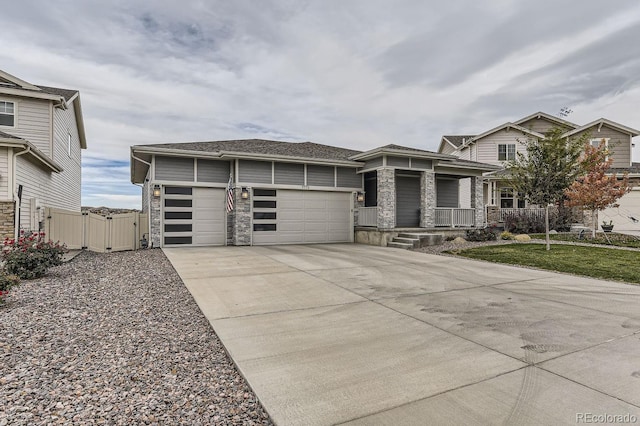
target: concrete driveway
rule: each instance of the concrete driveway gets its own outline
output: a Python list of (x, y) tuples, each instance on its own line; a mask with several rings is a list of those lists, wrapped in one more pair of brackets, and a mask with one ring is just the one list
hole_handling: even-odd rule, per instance
[(589, 416), (630, 416), (640, 424), (640, 287), (624, 284), (400, 250), (352, 244), (256, 247), (178, 248), (164, 250), (241, 371), (275, 422), (280, 425), (377, 424), (574, 424), (588, 421)]

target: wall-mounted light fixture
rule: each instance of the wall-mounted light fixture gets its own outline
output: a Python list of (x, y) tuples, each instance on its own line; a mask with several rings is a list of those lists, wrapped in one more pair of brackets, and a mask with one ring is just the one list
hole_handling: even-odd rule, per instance
[(241, 197), (243, 200), (247, 200), (249, 197), (249, 189), (245, 187), (243, 187), (241, 193)]
[(156, 197), (160, 197), (161, 193), (160, 185), (155, 184), (153, 188), (153, 196)]
[(365, 200), (365, 196), (363, 192), (358, 192), (356, 198), (357, 202), (364, 202)]

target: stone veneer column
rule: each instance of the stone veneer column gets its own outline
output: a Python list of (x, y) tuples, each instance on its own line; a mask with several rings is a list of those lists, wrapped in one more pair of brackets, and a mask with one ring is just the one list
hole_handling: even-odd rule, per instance
[(358, 226), (358, 221), (359, 213), (358, 209), (361, 207), (364, 207), (365, 204), (364, 199), (362, 202), (358, 202), (357, 197), (358, 192), (354, 192), (356, 193), (353, 193), (353, 204), (354, 208), (353, 211), (353, 217), (354, 223), (353, 221), (354, 226)]
[(6, 202), (0, 202), (0, 239), (9, 238), (11, 239), (14, 238), (15, 224), (15, 203), (12, 201), (8, 201)]
[(482, 177), (471, 177), (471, 207), (475, 209), (475, 226), (480, 227), (485, 225), (485, 213), (484, 200), (483, 181)]
[(395, 178), (395, 170), (388, 168), (379, 168), (377, 172), (377, 229), (391, 229), (395, 228), (395, 215), (396, 201)]
[(161, 248), (161, 197), (157, 197), (152, 194), (151, 195), (149, 217), (149, 229), (150, 235), (149, 235), (151, 247), (157, 248)]
[(435, 209), (437, 202), (435, 179), (435, 173), (430, 171), (426, 171), (421, 173), (420, 184), (421, 197), (420, 204), (420, 227), (427, 228), (435, 227)]
[(234, 190), (234, 208), (232, 212), (233, 224), (232, 228), (233, 238), (232, 245), (241, 246), (251, 245), (252, 226), (251, 213), (251, 196), (246, 201), (241, 198), (242, 187), (236, 187)]

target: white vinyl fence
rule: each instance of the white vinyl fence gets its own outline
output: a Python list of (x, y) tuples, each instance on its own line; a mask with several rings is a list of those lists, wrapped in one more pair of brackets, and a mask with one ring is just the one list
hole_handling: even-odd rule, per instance
[(110, 215), (105, 217), (97, 214), (77, 212), (54, 208), (45, 208), (45, 231), (47, 239), (67, 244), (68, 249), (81, 249), (85, 248), (92, 251), (101, 252), (123, 251), (139, 249), (142, 236), (149, 233), (148, 215), (137, 212)]

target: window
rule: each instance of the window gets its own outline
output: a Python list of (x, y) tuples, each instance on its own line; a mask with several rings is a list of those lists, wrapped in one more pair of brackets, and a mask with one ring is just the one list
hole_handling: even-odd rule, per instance
[(67, 152), (69, 157), (71, 157), (71, 135), (72, 134), (68, 133), (67, 146)]
[[(608, 150), (608, 146), (609, 138), (595, 138), (590, 140), (590, 143), (592, 147), (598, 148), (604, 145), (604, 148)], [(605, 158), (606, 162), (609, 158), (608, 154)]]
[(498, 144), (498, 161), (510, 161), (515, 160), (516, 155), (516, 144)]
[(507, 187), (503, 187), (500, 191), (500, 207), (503, 208), (513, 208), (514, 206), (514, 192), (512, 188)]
[(13, 127), (15, 122), (15, 106), (13, 102), (0, 101), (0, 126), (6, 126)]

